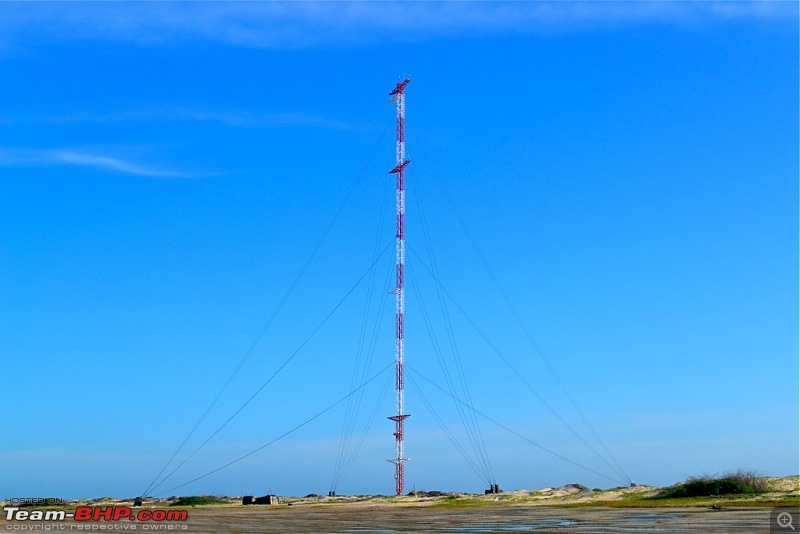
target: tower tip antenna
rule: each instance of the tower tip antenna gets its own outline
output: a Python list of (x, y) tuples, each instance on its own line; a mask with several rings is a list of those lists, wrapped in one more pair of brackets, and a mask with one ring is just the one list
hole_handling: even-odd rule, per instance
[(405, 88), (411, 80), (410, 76), (399, 82), (398, 82), (396, 86), (389, 94), (391, 96), (403, 94)]

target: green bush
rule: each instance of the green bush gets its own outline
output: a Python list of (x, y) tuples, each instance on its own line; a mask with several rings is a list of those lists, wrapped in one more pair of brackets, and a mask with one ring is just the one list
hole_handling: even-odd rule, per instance
[(729, 472), (717, 477), (691, 477), (683, 483), (664, 489), (652, 498), (658, 499), (717, 496), (724, 495), (751, 495), (767, 491), (767, 486), (765, 480), (752, 471), (740, 471)]
[(170, 504), (170, 506), (196, 506), (200, 505), (223, 504), (227, 504), (227, 502), (213, 497), (207, 496), (189, 496), (187, 497), (183, 497)]

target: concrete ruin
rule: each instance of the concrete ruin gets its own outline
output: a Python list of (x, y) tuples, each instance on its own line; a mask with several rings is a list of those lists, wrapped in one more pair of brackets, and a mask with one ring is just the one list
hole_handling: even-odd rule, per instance
[(243, 496), (242, 501), (242, 505), (268, 505), (279, 504), (279, 497), (273, 494), (269, 494), (261, 497), (251, 496)]

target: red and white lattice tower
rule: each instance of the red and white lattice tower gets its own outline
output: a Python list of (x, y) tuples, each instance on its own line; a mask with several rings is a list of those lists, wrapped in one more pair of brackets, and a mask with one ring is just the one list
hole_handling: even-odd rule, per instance
[(405, 156), (405, 98), (404, 91), (411, 78), (406, 78), (390, 92), (392, 102), (396, 103), (396, 166), (389, 172), (396, 175), (396, 286), (394, 291), (396, 306), (396, 414), (387, 418), (395, 422), (396, 454), (389, 462), (395, 464), (395, 480), (397, 496), (402, 494), (404, 485), (404, 463), (409, 460), (404, 457), (404, 420), (410, 416), (404, 413), (404, 279), (405, 253), (405, 196), (404, 169), (410, 161)]

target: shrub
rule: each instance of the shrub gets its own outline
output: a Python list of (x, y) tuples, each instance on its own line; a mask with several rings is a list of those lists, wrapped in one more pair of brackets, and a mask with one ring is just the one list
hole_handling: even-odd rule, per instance
[(663, 490), (653, 497), (657, 499), (672, 498), (700, 497), (726, 495), (751, 495), (767, 491), (767, 485), (765, 480), (754, 472), (740, 470), (733, 472), (728, 472), (716, 477), (703, 476), (699, 477), (691, 477), (684, 482)]
[(207, 496), (189, 496), (187, 497), (183, 497), (170, 504), (170, 506), (195, 506), (199, 505), (222, 504), (227, 504), (227, 502), (213, 497)]

